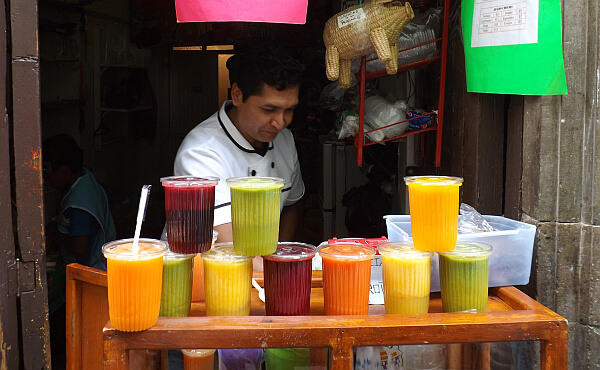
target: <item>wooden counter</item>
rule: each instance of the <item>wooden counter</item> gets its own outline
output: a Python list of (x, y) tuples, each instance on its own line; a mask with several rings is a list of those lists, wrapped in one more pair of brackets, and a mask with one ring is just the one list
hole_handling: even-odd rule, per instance
[[(161, 317), (153, 328), (141, 332), (131, 333), (116, 331), (108, 322), (102, 331), (104, 369), (128, 369), (139, 361), (138, 350), (178, 349), (183, 348), (263, 348), (296, 347), (329, 348), (329, 358), (330, 370), (351, 370), (353, 362), (353, 347), (360, 346), (436, 343), (482, 343), (504, 341), (541, 341), (541, 369), (567, 369), (567, 345), (568, 325), (566, 320), (513, 287), (491, 288), (487, 313), (442, 313), (441, 300), (438, 294), (431, 294), (430, 313), (409, 315), (385, 315), (383, 306), (370, 306), (369, 315), (361, 316), (324, 316), (322, 287), (313, 287), (311, 301), (311, 316), (297, 317), (283, 317), (265, 316), (264, 306), (253, 289), (251, 316), (233, 317), (203, 317), (204, 308), (202, 303), (193, 303), (192, 314), (197, 317), (177, 318)], [(79, 283), (79, 289), (75, 291), (67, 309), (68, 322), (68, 332), (77, 340), (71, 340), (69, 348), (75, 352), (70, 368), (76, 368), (77, 364), (91, 364), (82, 358), (82, 352), (95, 351), (95, 348), (85, 347), (84, 343), (89, 343), (88, 336), (98, 336), (93, 330), (81, 330), (82, 322), (90, 322), (94, 319), (81, 320), (68, 311), (81, 306), (81, 297), (92, 295), (82, 292), (91, 288)], [(67, 269), (67, 278), (73, 288), (83, 279), (90, 286), (90, 273), (98, 279), (97, 284), (106, 286), (105, 273), (77, 265), (70, 265)], [(106, 318), (99, 318), (96, 322), (102, 322)], [(98, 300), (107, 298), (96, 295)]]

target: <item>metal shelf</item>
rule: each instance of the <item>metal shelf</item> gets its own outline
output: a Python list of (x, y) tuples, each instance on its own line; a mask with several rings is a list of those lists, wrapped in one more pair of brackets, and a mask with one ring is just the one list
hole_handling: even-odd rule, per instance
[[(371, 80), (387, 76), (386, 70), (379, 70), (374, 72), (366, 73), (366, 64), (374, 58), (367, 61), (366, 56), (362, 57), (360, 70), (357, 76), (360, 99), (359, 114), (359, 129), (354, 141), (357, 152), (357, 162), (358, 166), (362, 166), (364, 147), (384, 142), (393, 141), (404, 137), (432, 131), (436, 131), (435, 167), (440, 167), (441, 163), (441, 152), (443, 119), (447, 52), (448, 30), (450, 0), (444, 0), (443, 20), (442, 31), (442, 37), (423, 44), (399, 51), (401, 52), (435, 42), (440, 42), (441, 46), (440, 55), (412, 63), (398, 66), (398, 72), (408, 71), (423, 67), (437, 60), (440, 60), (440, 79), (438, 95), (438, 109), (423, 115), (406, 120), (398, 122), (373, 130), (364, 132), (364, 124), (365, 82)], [(401, 135), (377, 141), (367, 141), (364, 134), (388, 128), (415, 119), (428, 115), (432, 115), (433, 126), (417, 130), (407, 130)]]

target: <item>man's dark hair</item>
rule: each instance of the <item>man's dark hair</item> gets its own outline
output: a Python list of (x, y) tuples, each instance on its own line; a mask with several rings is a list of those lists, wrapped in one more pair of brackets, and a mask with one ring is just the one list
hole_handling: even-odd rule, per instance
[(304, 67), (299, 60), (294, 57), (287, 47), (281, 44), (272, 42), (266, 42), (260, 44), (253, 48), (236, 54), (227, 60), (227, 65), (229, 71), (229, 75), (231, 86), (236, 82), (241, 91), (245, 102), (251, 95), (260, 95), (264, 83), (280, 91), (287, 89), (289, 87), (300, 86)]
[(42, 157), (44, 163), (50, 163), (52, 169), (55, 170), (64, 165), (71, 169), (74, 172), (79, 172), (83, 166), (83, 152), (82, 150), (72, 137), (66, 134), (57, 134), (44, 140), (42, 144)]

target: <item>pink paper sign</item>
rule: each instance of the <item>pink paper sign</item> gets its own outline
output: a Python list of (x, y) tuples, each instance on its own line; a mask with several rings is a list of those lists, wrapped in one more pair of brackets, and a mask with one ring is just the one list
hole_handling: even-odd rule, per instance
[(301, 24), (305, 24), (308, 0), (175, 0), (177, 19), (178, 22), (203, 22), (236, 21)]

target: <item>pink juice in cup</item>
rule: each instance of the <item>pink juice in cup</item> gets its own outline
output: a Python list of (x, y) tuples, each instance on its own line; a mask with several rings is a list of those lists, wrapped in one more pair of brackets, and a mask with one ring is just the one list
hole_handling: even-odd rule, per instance
[(212, 244), (214, 212), (215, 187), (220, 179), (213, 177), (196, 177), (174, 176), (160, 179), (165, 191), (165, 205), (167, 229), (167, 238), (170, 250), (175, 253), (186, 254), (194, 254), (208, 251)]
[(279, 242), (275, 254), (263, 256), (265, 295), (265, 307), (267, 315), (285, 316), (294, 315), (309, 315), (312, 277), (312, 259), (316, 253), (316, 248), (309, 244), (293, 242)]

